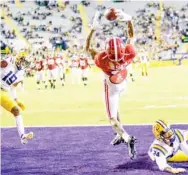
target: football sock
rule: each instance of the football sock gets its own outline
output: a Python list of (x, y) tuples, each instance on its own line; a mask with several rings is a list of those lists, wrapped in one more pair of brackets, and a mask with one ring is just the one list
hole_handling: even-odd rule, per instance
[(19, 115), (15, 117), (16, 124), (19, 136), (21, 137), (24, 133), (24, 127), (23, 120), (21, 115)]

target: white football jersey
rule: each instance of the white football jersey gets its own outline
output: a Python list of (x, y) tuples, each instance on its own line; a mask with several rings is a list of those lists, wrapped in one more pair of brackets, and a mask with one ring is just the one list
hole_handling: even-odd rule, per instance
[(147, 57), (147, 53), (145, 52), (143, 52), (139, 54), (140, 59), (141, 63), (147, 63), (148, 61)]
[(23, 80), (23, 76), (24, 76), (22, 72), (24, 70), (19, 70), (17, 69), (15, 64), (12, 60), (12, 58), (7, 58), (6, 60), (2, 60), (7, 62), (7, 66), (5, 67), (1, 67), (0, 76), (1, 74), (1, 88), (7, 91), (9, 91), (12, 84), (16, 83)]
[(176, 154), (178, 150), (182, 150), (184, 153), (188, 155), (188, 146), (186, 143), (186, 131), (177, 129), (174, 130), (175, 135), (175, 139), (172, 145), (173, 146), (170, 146), (159, 140), (155, 139), (151, 146), (150, 146), (148, 154), (150, 158), (154, 161), (156, 161), (157, 165), (158, 165), (159, 169), (163, 171), (167, 166), (168, 168), (167, 160), (172, 157)]

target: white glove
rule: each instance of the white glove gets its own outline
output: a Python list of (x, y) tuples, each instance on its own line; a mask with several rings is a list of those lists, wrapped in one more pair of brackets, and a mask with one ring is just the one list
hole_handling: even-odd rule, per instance
[(131, 16), (125, 13), (120, 9), (116, 9), (117, 20), (124, 21), (129, 21), (133, 18)]
[(172, 174), (177, 174), (182, 173), (187, 171), (183, 168), (172, 168), (171, 171)]
[(96, 11), (93, 21), (92, 25), (92, 29), (94, 29), (94, 30), (98, 28), (99, 26), (99, 15), (100, 15), (99, 11)]

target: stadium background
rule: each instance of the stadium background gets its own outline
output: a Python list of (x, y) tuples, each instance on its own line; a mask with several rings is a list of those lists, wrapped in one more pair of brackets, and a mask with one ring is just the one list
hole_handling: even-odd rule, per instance
[[(175, 61), (171, 60), (173, 51), (174, 39), (170, 39), (169, 43), (160, 43), (160, 39), (157, 38), (150, 41), (146, 38), (140, 40), (144, 42), (154, 42), (160, 45), (168, 46), (168, 49), (166, 49), (155, 57), (151, 56), (149, 71), (149, 76), (146, 80), (142, 77), (139, 65), (134, 65), (134, 70), (135, 82), (129, 82), (128, 88), (121, 98), (121, 102), (120, 106), (122, 122), (129, 132), (133, 133), (138, 139), (138, 158), (135, 162), (131, 162), (127, 156), (127, 149), (123, 145), (119, 147), (112, 147), (108, 144), (113, 136), (113, 132), (108, 123), (105, 113), (102, 95), (101, 73), (94, 67), (90, 70), (88, 88), (81, 85), (72, 85), (70, 79), (70, 74), (67, 74), (66, 86), (62, 89), (60, 83), (55, 90), (50, 89), (38, 91), (35, 86), (35, 80), (32, 76), (25, 79), (25, 91), (21, 92), (18, 88), (18, 96), (25, 104), (27, 108), (23, 113), (25, 126), (26, 124), (28, 130), (33, 130), (35, 134), (35, 139), (29, 144), (23, 147), (18, 140), (14, 121), (10, 114), (2, 109), (1, 126), (1, 139), (2, 143), (1, 150), (1, 167), (3, 175), (22, 174), (91, 174), (95, 175), (102, 174), (162, 174), (152, 162), (150, 162), (147, 156), (147, 150), (153, 139), (150, 125), (157, 119), (161, 118), (173, 124), (180, 124), (179, 128), (188, 128), (188, 81), (187, 77), (188, 73), (188, 62), (186, 58), (187, 47), (186, 42), (181, 40), (186, 38), (187, 25), (186, 21), (187, 17), (187, 4), (185, 1), (169, 2), (164, 2), (165, 7), (172, 7), (173, 11), (178, 11), (178, 13), (186, 13), (186, 18), (177, 25), (184, 31), (174, 36), (179, 45), (177, 53), (184, 53), (186, 57), (175, 55)], [(45, 20), (37, 19), (30, 20), (32, 16), (36, 16), (19, 14), (19, 11), (26, 14), (33, 11), (39, 7), (36, 2), (28, 1), (24, 2), (16, 1), (15, 3), (3, 1), (1, 4), (9, 6), (9, 10), (5, 7), (1, 9), (1, 41), (5, 43), (10, 49), (16, 45), (31, 45), (33, 49), (37, 49), (41, 43), (46, 46), (50, 45), (49, 39), (53, 37), (58, 38), (62, 35), (69, 46), (69, 36), (75, 38), (80, 30), (81, 34), (78, 42), (83, 42), (93, 16), (97, 8), (103, 10), (103, 6), (122, 8), (122, 3), (115, 3), (111, 1), (91, 1), (89, 5), (84, 5), (79, 8), (85, 9), (89, 25), (79, 25), (74, 28), (76, 22), (71, 22), (71, 17), (79, 16), (83, 19), (85, 17), (76, 12), (80, 3), (76, 1), (71, 1), (63, 11), (64, 7), (50, 6), (50, 10), (46, 10), (45, 4), (40, 4), (40, 8), (36, 13), (42, 13), (51, 12), (52, 16), (46, 16)], [(143, 9), (151, 11), (156, 15), (158, 10), (157, 3), (138, 2), (128, 1), (123, 3), (125, 12), (135, 17), (135, 31), (139, 30), (137, 15), (142, 13)], [(48, 31), (43, 31), (44, 26), (51, 20), (54, 26)], [(61, 32), (55, 32), (60, 20), (62, 21)], [(8, 30), (15, 30), (15, 34), (6, 35)], [(21, 21), (19, 22), (11, 17), (11, 13), (13, 17), (20, 17)], [(158, 37), (156, 31), (152, 30), (152, 34)], [(149, 31), (141, 31), (145, 36)], [(181, 164), (184, 168), (188, 168), (185, 164)], [(36, 30), (30, 30), (34, 25)], [(164, 60), (163, 55), (169, 55)], [(155, 28), (157, 23), (152, 23)], [(71, 30), (79, 30), (75, 32), (71, 32)], [(5, 20), (7, 16), (10, 20)], [(61, 17), (64, 13), (65, 18)], [(60, 3), (59, 6), (65, 6)], [(10, 164), (12, 160), (16, 161)], [(28, 20), (30, 24), (27, 26)]]

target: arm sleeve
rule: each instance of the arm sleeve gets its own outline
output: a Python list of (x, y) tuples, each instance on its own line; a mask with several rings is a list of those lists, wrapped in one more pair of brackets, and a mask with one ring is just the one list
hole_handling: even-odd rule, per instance
[(163, 171), (168, 167), (169, 167), (171, 166), (167, 164), (167, 160), (165, 156), (161, 156), (156, 158), (156, 162), (160, 170)]
[(164, 156), (164, 153), (156, 149), (151, 147), (149, 150), (148, 154), (152, 161), (155, 161), (158, 166), (158, 168), (162, 171), (164, 171), (167, 167), (171, 167), (167, 164), (167, 159), (165, 154)]

